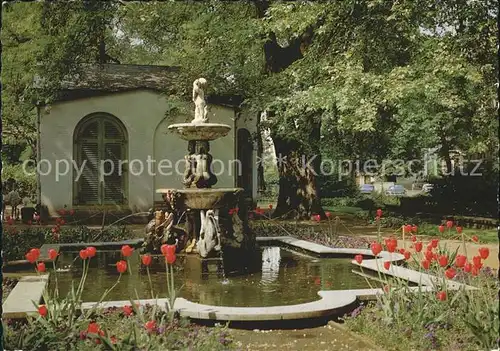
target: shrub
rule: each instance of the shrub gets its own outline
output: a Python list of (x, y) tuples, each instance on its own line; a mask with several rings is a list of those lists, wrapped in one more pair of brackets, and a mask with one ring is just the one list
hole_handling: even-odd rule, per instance
[(36, 197), (36, 178), (34, 171), (30, 172), (33, 175), (31, 175), (23, 171), (23, 165), (18, 164), (14, 165), (5, 165), (2, 169), (2, 179), (5, 180), (11, 178), (15, 179), (17, 183), (18, 189), (22, 197), (27, 196), (33, 199)]
[(101, 234), (99, 230), (91, 229), (85, 226), (73, 227), (60, 227), (59, 231), (54, 234), (53, 229), (58, 227), (44, 227), (35, 225), (26, 226), (21, 229), (15, 226), (8, 226), (4, 227), (3, 241), (2, 246), (4, 261), (22, 260), (29, 249), (33, 247), (40, 247), (44, 244), (90, 242), (98, 240), (101, 241), (119, 241), (133, 238), (133, 234), (126, 226), (116, 226), (108, 227)]

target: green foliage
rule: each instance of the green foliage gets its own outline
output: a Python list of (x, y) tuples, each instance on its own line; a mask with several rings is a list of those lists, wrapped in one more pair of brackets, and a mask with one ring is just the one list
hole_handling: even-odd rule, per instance
[(114, 226), (106, 228), (100, 235), (100, 231), (83, 226), (75, 227), (62, 227), (58, 233), (54, 234), (51, 227), (43, 227), (35, 225), (21, 227), (20, 229), (14, 226), (6, 226), (3, 233), (2, 242), (3, 257), (5, 261), (19, 260), (24, 259), (25, 254), (32, 248), (40, 248), (43, 244), (66, 243), (83, 243), (94, 242), (98, 234), (100, 241), (120, 241), (133, 238), (133, 233), (126, 227)]
[(17, 189), (22, 197), (26, 196), (34, 200), (36, 197), (36, 176), (33, 174), (37, 171), (31, 167), (27, 167), (27, 172), (25, 172), (22, 165), (7, 165), (2, 166), (2, 178), (5, 180), (11, 178), (15, 179), (17, 184)]

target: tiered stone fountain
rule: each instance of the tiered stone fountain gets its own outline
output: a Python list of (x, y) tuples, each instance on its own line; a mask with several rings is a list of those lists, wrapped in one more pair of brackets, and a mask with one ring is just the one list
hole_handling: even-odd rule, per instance
[[(208, 110), (203, 90), (208, 82), (203, 78), (198, 78), (193, 85), (193, 100), (195, 104), (195, 118), (189, 123), (174, 124), (169, 126), (169, 130), (188, 142), (188, 153), (185, 157), (186, 164), (183, 179), (184, 189), (157, 189), (156, 193), (161, 193), (165, 202), (175, 215), (160, 212), (156, 212), (155, 228), (150, 228), (155, 232), (160, 228), (162, 240), (172, 242), (172, 237), (183, 238), (176, 240), (179, 250), (183, 250), (187, 253), (197, 253), (201, 258), (220, 257), (224, 251), (224, 262), (228, 252), (230, 257), (235, 257), (244, 262), (244, 253), (250, 254), (255, 251), (255, 238), (248, 229), (247, 220), (247, 210), (240, 198), (243, 188), (212, 188), (217, 182), (217, 178), (211, 171), (210, 141), (226, 136), (231, 129), (230, 125), (210, 123), (207, 116)], [(176, 235), (173, 224), (175, 217), (180, 218), (186, 214), (186, 230), (185, 235)], [(237, 211), (231, 210), (238, 207)]]

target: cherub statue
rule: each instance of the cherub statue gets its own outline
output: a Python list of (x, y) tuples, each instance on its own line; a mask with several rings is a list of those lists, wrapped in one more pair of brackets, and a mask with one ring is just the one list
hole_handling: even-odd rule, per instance
[(191, 123), (206, 123), (208, 120), (208, 107), (205, 100), (205, 96), (203, 88), (206, 86), (207, 82), (205, 78), (199, 78), (194, 81), (193, 86), (193, 101), (195, 104), (195, 117)]

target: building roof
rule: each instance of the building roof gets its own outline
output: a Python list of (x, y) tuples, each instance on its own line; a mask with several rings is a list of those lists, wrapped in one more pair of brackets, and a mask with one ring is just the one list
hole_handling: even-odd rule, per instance
[[(78, 73), (66, 79), (61, 82), (61, 88), (55, 100), (58, 101), (64, 101), (95, 96), (107, 95), (111, 93), (121, 92), (142, 89), (147, 89), (168, 94), (185, 95), (190, 96), (191, 92), (187, 94), (175, 91), (176, 87), (182, 86), (176, 82), (180, 77), (181, 67), (171, 66), (139, 65), (128, 64), (89, 64), (82, 67)], [(207, 96), (207, 101), (210, 103), (235, 106), (241, 105), (242, 99), (237, 96)], [(35, 82), (36, 87), (41, 85), (43, 79), (38, 78)]]

